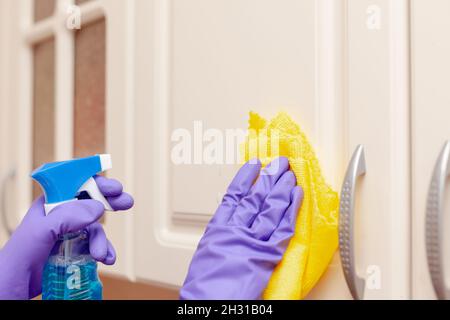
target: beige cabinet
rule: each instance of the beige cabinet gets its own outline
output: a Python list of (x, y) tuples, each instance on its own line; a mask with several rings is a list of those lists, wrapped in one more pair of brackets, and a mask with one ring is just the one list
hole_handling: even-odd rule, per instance
[[(7, 167), (7, 160), (5, 155), (7, 154), (7, 147), (5, 146), (7, 142), (5, 138), (7, 134), (6, 128), (7, 124), (6, 118), (7, 120), (9, 117), (8, 109), (4, 107), (8, 104), (7, 97), (7, 93), (8, 91), (6, 87), (3, 87), (7, 80), (7, 72), (4, 71), (7, 70), (7, 56), (5, 50), (0, 50), (0, 70), (4, 70), (0, 74), (0, 82), (3, 86), (0, 86), (0, 126), (1, 130), (0, 137), (0, 167), (1, 165), (0, 173), (0, 177), (3, 177), (2, 180), (7, 180), (6, 176), (8, 175), (6, 167)], [(6, 27), (7, 21), (1, 19), (0, 24), (0, 43), (6, 39), (8, 35), (7, 36)], [(7, 238), (7, 233), (5, 229), (5, 223), (3, 221), (1, 224), (0, 241), (3, 245)], [(5, 9), (5, 3), (1, 2), (0, 5), (0, 12), (3, 12)], [(4, 185), (7, 182), (3, 182)]]
[[(229, 164), (176, 164), (171, 160), (172, 134), (181, 128), (193, 133), (199, 123), (202, 130), (246, 129), (249, 110), (270, 118), (281, 110), (288, 112), (302, 127), (316, 149), (326, 180), (339, 192), (345, 181), (355, 188), (347, 218), (353, 223), (343, 241), (349, 261), (344, 274), (338, 251), (324, 276), (308, 299), (352, 299), (350, 287), (357, 287), (352, 296), (363, 299), (436, 298), (427, 266), (425, 222), (427, 196), (433, 169), (445, 141), (450, 139), (450, 130), (445, 116), (450, 95), (447, 85), (450, 72), (447, 14), (450, 4), (445, 0), (168, 0), (91, 0), (83, 3), (78, 9), (84, 25), (103, 19), (105, 76), (104, 83), (104, 149), (113, 155), (114, 167), (111, 175), (120, 179), (135, 197), (137, 204), (130, 215), (108, 215), (105, 227), (118, 252), (119, 260), (115, 267), (102, 267), (102, 271), (137, 281), (157, 283), (175, 287), (181, 286), (198, 240), (238, 166)], [(83, 52), (77, 51), (77, 31), (67, 29), (67, 10), (72, 0), (59, 1), (53, 16), (33, 21), (33, 0), (2, 0), (0, 4), (0, 188), (1, 211), (13, 228), (26, 211), (32, 197), (32, 186), (28, 176), (33, 164), (33, 114), (33, 47), (44, 39), (54, 36), (55, 73), (54, 104), (54, 158), (63, 160), (75, 154), (77, 117), (73, 114), (79, 104), (76, 88), (80, 81), (73, 66), (84, 61)], [(365, 173), (351, 180), (352, 155), (359, 145), (360, 164), (365, 164)], [(0, 221), (0, 241), (6, 241), (5, 218)], [(449, 258), (443, 254), (444, 270), (449, 268)]]
[[(450, 28), (447, 17), (450, 10), (450, 2), (443, 0), (435, 0), (426, 2), (414, 0), (411, 4), (411, 54), (412, 80), (411, 84), (412, 112), (412, 127), (411, 134), (412, 156), (412, 228), (413, 234), (412, 265), (413, 297), (420, 299), (433, 299), (437, 297), (433, 287), (427, 260), (429, 256), (437, 287), (449, 288), (448, 283), (450, 269), (449, 238), (449, 203), (450, 195), (448, 185), (446, 162), (446, 150), (443, 150), (444, 145), (450, 138), (450, 124), (448, 118), (450, 107), (450, 91), (448, 87), (450, 80), (450, 41), (448, 35)], [(434, 169), (439, 160), (444, 160), (441, 164), (443, 170), (439, 177), (434, 176), (435, 186), (438, 190), (434, 196), (432, 192), (431, 180)], [(430, 228), (426, 234), (426, 212), (433, 215), (432, 208), (437, 209), (435, 221), (431, 218), (428, 222)], [(447, 289), (446, 298), (450, 298)], [(440, 298), (442, 298), (445, 293), (441, 293)], [(441, 154), (443, 158), (439, 159)], [(429, 202), (427, 207), (427, 198)]]
[(409, 120), (407, 59), (408, 53), (407, 24), (408, 10), (407, 1), (371, 1), (349, 0), (346, 4), (346, 17), (345, 78), (347, 152), (351, 152), (359, 144), (364, 146), (366, 173), (356, 185), (354, 199), (354, 263), (357, 275), (365, 280), (365, 290), (360, 290), (358, 298), (373, 299), (397, 299), (410, 297), (410, 270), (409, 257), (410, 253), (409, 177)]
[[(274, 116), (278, 110), (285, 110), (301, 123), (303, 128), (315, 144), (321, 144), (317, 150), (322, 160), (326, 176), (335, 188), (339, 188), (345, 154), (342, 150), (344, 143), (344, 109), (340, 79), (342, 72), (340, 64), (342, 44), (333, 40), (342, 38), (341, 6), (333, 1), (262, 1), (258, 0), (242, 1), (175, 0), (171, 1), (139, 1), (136, 21), (138, 38), (137, 49), (137, 72), (136, 149), (136, 174), (135, 182), (136, 278), (178, 285), (183, 283), (191, 257), (207, 222), (215, 210), (227, 186), (237, 169), (236, 165), (209, 165), (203, 164), (175, 165), (170, 160), (171, 132), (182, 127), (193, 133), (194, 122), (200, 121), (205, 129), (246, 129), (249, 111), (254, 110), (267, 117)], [(330, 268), (332, 276), (315, 295), (319, 297), (344, 297), (348, 296), (337, 258)]]
[[(0, 57), (1, 69), (1, 82), (0, 111), (1, 117), (0, 204), (2, 221), (1, 240), (6, 240), (8, 236), (6, 225), (13, 229), (25, 214), (35, 194), (29, 175), (34, 168), (44, 161), (55, 161), (88, 154), (110, 152), (113, 156), (113, 170), (108, 174), (122, 181), (126, 189), (133, 193), (133, 148), (133, 74), (133, 20), (135, 1), (84, 1), (81, 6), (74, 6), (75, 2), (71, 0), (45, 1), (22, 0), (18, 1), (4, 0), (0, 12), (0, 20), (2, 24), (0, 43), (2, 53)], [(133, 215), (129, 214), (110, 214), (104, 224), (121, 257), (113, 268), (105, 268), (107, 272), (133, 278), (134, 257), (133, 252)]]
[[(259, 1), (198, 0), (186, 1), (138, 1), (142, 9), (137, 11), (137, 37), (148, 39), (137, 43), (137, 70), (136, 151), (137, 155), (135, 184), (136, 206), (136, 278), (178, 285), (182, 283), (197, 241), (236, 168), (225, 165), (172, 165), (170, 159), (170, 134), (177, 128), (193, 129), (195, 120), (201, 120), (205, 128), (246, 128), (248, 110), (254, 110), (270, 118), (279, 110), (285, 110), (300, 123), (316, 147), (326, 178), (336, 190), (340, 190), (347, 163), (358, 143), (365, 146), (367, 172), (357, 187), (355, 238), (356, 273), (366, 280), (366, 290), (360, 298), (409, 298), (409, 284), (410, 223), (408, 185), (409, 181), (409, 156), (408, 134), (409, 114), (407, 97), (408, 81), (404, 73), (407, 64), (397, 59), (398, 54), (407, 54), (407, 6), (404, 0), (393, 6), (387, 1)], [(341, 264), (337, 255), (325, 276), (308, 298), (351, 298), (343, 277)], [(399, 21), (391, 22), (390, 14), (398, 15)]]

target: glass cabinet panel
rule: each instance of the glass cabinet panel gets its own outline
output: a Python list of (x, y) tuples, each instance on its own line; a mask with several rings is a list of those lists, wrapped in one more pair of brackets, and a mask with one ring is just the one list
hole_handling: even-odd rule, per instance
[(74, 114), (74, 157), (81, 157), (105, 152), (105, 42), (105, 21), (101, 20), (83, 27), (76, 33), (75, 40), (75, 91)]
[(35, 0), (34, 5), (34, 21), (37, 22), (49, 17), (52, 16), (55, 9), (56, 0)]
[[(34, 67), (33, 78), (33, 119), (32, 142), (33, 148), (32, 153), (33, 157), (32, 162), (33, 168), (36, 168), (44, 163), (54, 161), (55, 150), (54, 141), (55, 128), (54, 124), (55, 120), (55, 103), (54, 99), (55, 95), (55, 43), (54, 39), (50, 39), (35, 45), (33, 51), (33, 63)], [(41, 190), (37, 184), (33, 184), (33, 196), (35, 197), (41, 193)]]

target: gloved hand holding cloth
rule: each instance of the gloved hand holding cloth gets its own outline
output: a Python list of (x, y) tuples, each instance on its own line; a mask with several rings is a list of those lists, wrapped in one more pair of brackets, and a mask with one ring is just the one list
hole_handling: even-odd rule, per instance
[(248, 138), (242, 149), (245, 160), (259, 158), (265, 166), (256, 182), (261, 165), (247, 163), (239, 172), (229, 188), (223, 202), (215, 214), (197, 248), (181, 293), (181, 299), (303, 299), (316, 284), (327, 268), (337, 248), (338, 242), (338, 211), (339, 201), (337, 193), (327, 184), (321, 172), (319, 162), (309, 141), (298, 125), (286, 113), (279, 113), (274, 119), (267, 121), (255, 113), (250, 113)]
[(254, 160), (246, 163), (236, 175), (213, 218), (207, 227), (191, 263), (188, 274), (180, 294), (181, 299), (259, 299), (267, 285), (270, 277), (283, 255), (295, 228), (295, 223), (303, 195), (302, 189), (296, 185), (296, 179), (293, 172), (289, 170), (289, 161), (285, 158), (280, 158), (275, 160), (261, 171), (261, 162)]

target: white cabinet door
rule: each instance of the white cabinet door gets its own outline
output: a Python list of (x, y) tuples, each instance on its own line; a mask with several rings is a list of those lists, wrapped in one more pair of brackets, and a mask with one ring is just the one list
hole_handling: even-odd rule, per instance
[[(87, 1), (77, 8), (72, 7), (74, 2), (70, 0), (57, 0), (45, 19), (33, 21), (34, 6), (39, 2), (27, 0), (2, 0), (0, 18), (1, 27), (0, 40), (2, 47), (0, 59), (1, 66), (0, 83), (2, 89), (0, 97), (0, 187), (4, 186), (12, 192), (5, 193), (4, 201), (0, 201), (0, 209), (5, 204), (9, 223), (13, 228), (26, 212), (32, 200), (32, 181), (29, 176), (34, 167), (43, 163), (34, 164), (34, 150), (46, 150), (42, 139), (35, 139), (42, 129), (52, 128), (50, 136), (45, 136), (47, 143), (52, 145), (52, 155), (48, 161), (71, 159), (77, 151), (75, 140), (76, 132), (105, 127), (105, 150), (96, 150), (92, 153), (107, 152), (113, 155), (113, 168), (109, 174), (122, 181), (126, 189), (132, 193), (133, 169), (133, 85), (134, 23), (134, 1), (110, 0)], [(107, 213), (105, 228), (118, 253), (119, 259), (113, 267), (100, 266), (103, 271), (133, 278), (134, 274), (133, 239), (133, 216), (131, 210), (125, 214)], [(98, 80), (92, 90), (100, 95), (105, 87), (105, 99), (94, 99), (90, 96), (86, 98), (92, 106), (86, 113), (97, 114), (106, 99), (104, 124), (89, 116), (80, 122), (89, 125), (77, 127), (74, 118), (76, 118), (77, 83), (88, 83), (93, 79)], [(75, 24), (71, 24), (81, 18), (80, 32), (105, 21), (105, 29), (88, 29), (99, 37), (106, 34), (106, 38), (96, 38), (107, 47), (93, 53), (89, 50), (80, 50), (78, 32)], [(96, 55), (98, 64), (105, 62), (106, 76), (96, 77), (92, 74), (82, 75), (90, 81), (76, 79), (81, 63), (92, 55)], [(36, 63), (36, 48), (48, 40), (55, 44), (46, 53), (52, 52), (47, 64), (54, 66), (36, 73), (37, 67), (42, 66), (41, 59)], [(44, 91), (43, 95), (49, 103), (43, 105), (55, 105), (36, 112), (36, 108), (36, 78), (49, 87), (56, 83), (54, 90)], [(49, 118), (48, 122), (40, 121), (41, 127), (35, 125), (37, 114), (42, 119)], [(35, 76), (42, 73), (53, 75), (43, 80)], [(0, 241), (6, 240), (7, 236), (2, 228), (0, 232)], [(6, 179), (13, 168), (16, 174), (14, 179)], [(83, 63), (84, 71), (96, 69)], [(40, 3), (48, 6), (52, 2)], [(82, 49), (89, 49), (89, 44)]]
[[(412, 75), (412, 151), (413, 165), (412, 169), (413, 179), (412, 189), (413, 221), (413, 297), (419, 299), (432, 299), (436, 298), (433, 288), (427, 261), (426, 247), (425, 218), (427, 199), (433, 169), (445, 142), (450, 139), (450, 92), (449, 88), (450, 78), (450, 40), (448, 36), (450, 25), (448, 17), (450, 10), (450, 2), (445, 0), (437, 0), (427, 1), (413, 0), (411, 5)], [(447, 178), (446, 189), (443, 195), (444, 202), (443, 211), (444, 218), (441, 228), (443, 248), (447, 254), (437, 253), (444, 260), (444, 276), (450, 274), (449, 261), (450, 257), (449, 250), (449, 225), (450, 207), (448, 207), (450, 196), (448, 180)]]
[(20, 45), (20, 37), (13, 37), (19, 31), (20, 27), (17, 22), (18, 20), (18, 12), (13, 9), (16, 2), (9, 0), (5, 0), (0, 3), (0, 95), (0, 249), (7, 240), (9, 236), (20, 220), (20, 216), (19, 211), (26, 208), (27, 205), (22, 206), (18, 205), (18, 200), (17, 189), (21, 182), (17, 183), (17, 160), (15, 154), (17, 147), (17, 142), (16, 138), (20, 130), (25, 134), (29, 131), (18, 126), (16, 121), (19, 117), (16, 106), (19, 100), (17, 93), (20, 93), (20, 86), (17, 85), (18, 76), (16, 71), (19, 63), (16, 59)]
[(9, 99), (8, 88), (3, 85), (8, 83), (7, 79), (9, 74), (8, 69), (8, 64), (9, 58), (8, 51), (3, 49), (8, 47), (9, 40), (8, 33), (9, 22), (6, 13), (9, 8), (9, 1), (2, 1), (0, 4), (0, 49), (0, 69), (3, 72), (0, 72), (0, 147), (0, 215), (1, 219), (0, 222), (0, 247), (3, 245), (7, 238), (7, 233), (5, 222), (4, 201), (6, 200), (4, 194), (8, 178), (8, 162), (7, 155), (9, 154), (7, 145), (8, 123), (9, 115), (10, 111), (8, 107), (9, 103)]
[[(181, 286), (197, 243), (220, 198), (237, 169), (236, 165), (208, 165), (204, 164), (176, 165), (171, 162), (171, 135), (176, 129), (185, 128), (193, 135), (196, 121), (200, 121), (204, 131), (213, 128), (223, 132), (227, 129), (247, 129), (248, 111), (253, 110), (270, 119), (280, 110), (285, 110), (299, 123), (315, 145), (327, 179), (337, 191), (340, 186), (344, 156), (341, 150), (343, 142), (343, 122), (341, 51), (342, 1), (254, 0), (194, 0), (150, 1), (137, 1), (136, 22), (137, 49), (136, 146), (136, 171), (135, 192), (137, 278)], [(332, 265), (321, 290), (313, 293), (314, 297), (344, 298), (349, 296), (337, 260)]]
[[(194, 128), (206, 130), (246, 129), (249, 110), (271, 119), (280, 110), (287, 111), (301, 126), (310, 139), (321, 162), (325, 178), (336, 190), (340, 190), (347, 163), (358, 143), (364, 145), (368, 173), (357, 183), (356, 205), (355, 252), (358, 274), (368, 281), (364, 298), (409, 298), (410, 265), (409, 166), (409, 125), (407, 60), (407, 0), (390, 1), (386, 0), (137, 0), (133, 1), (104, 0), (85, 3), (81, 16), (90, 19), (105, 14), (107, 23), (107, 150), (114, 155), (114, 169), (110, 174), (124, 181), (127, 188), (135, 196), (136, 204), (132, 215), (113, 215), (107, 218), (106, 229), (118, 250), (119, 260), (116, 266), (107, 270), (133, 278), (177, 286), (182, 284), (197, 243), (220, 198), (237, 169), (238, 165), (216, 164), (175, 165), (171, 160), (172, 132), (184, 128), (196, 139)], [(23, 63), (11, 72), (20, 75), (12, 78), (11, 103), (18, 111), (13, 113), (21, 122), (12, 158), (0, 157), (2, 173), (6, 172), (10, 158), (21, 168), (14, 190), (19, 191), (17, 212), (24, 212), (31, 199), (28, 174), (30, 170), (30, 44), (17, 35), (13, 51)], [(337, 253), (327, 272), (308, 299), (351, 298)], [(58, 158), (70, 158), (70, 111), (61, 87), (69, 90), (69, 83), (58, 81), (59, 87), (59, 117), (66, 119), (57, 126)], [(58, 28), (58, 34), (66, 34), (57, 55), (61, 55), (70, 38), (66, 31)], [(44, 29), (31, 28), (26, 39), (31, 43)], [(12, 22), (24, 20), (17, 18), (8, 21), (17, 28), (11, 34), (20, 35), (23, 26)], [(64, 60), (60, 59), (59, 76), (67, 75)], [(0, 139), (10, 139), (3, 125)], [(15, 10), (19, 18), (24, 14), (18, 6)], [(8, 111), (2, 107), (0, 122)], [(28, 1), (19, 1), (29, 11)]]
[(345, 158), (349, 160), (353, 151), (358, 144), (363, 144), (365, 153), (366, 173), (357, 183), (355, 201), (355, 248), (356, 270), (359, 276), (366, 280), (364, 299), (389, 299), (408, 298), (410, 294), (410, 268), (409, 261), (410, 249), (409, 226), (410, 222), (409, 209), (409, 147), (408, 64), (407, 20), (408, 12), (407, 1), (371, 0), (348, 0), (346, 14), (347, 19), (346, 48), (346, 112)]
[[(356, 256), (358, 273), (368, 281), (364, 298), (409, 298), (409, 262), (409, 149), (408, 136), (409, 124), (407, 64), (407, 1), (362, 1), (230, 0), (152, 1), (137, 1), (136, 100), (136, 179), (135, 183), (136, 209), (136, 274), (138, 278), (175, 285), (181, 285), (198, 239), (237, 167), (228, 165), (174, 165), (171, 161), (171, 133), (182, 127), (193, 134), (196, 121), (201, 121), (204, 130), (215, 128), (220, 130), (239, 128), (245, 129), (249, 109), (269, 118), (279, 110), (285, 110), (300, 124), (314, 144), (327, 179), (336, 190), (340, 189), (347, 162), (357, 144), (364, 144), (368, 172), (358, 186), (356, 209)], [(308, 298), (350, 298), (344, 279), (337, 255), (327, 273)]]

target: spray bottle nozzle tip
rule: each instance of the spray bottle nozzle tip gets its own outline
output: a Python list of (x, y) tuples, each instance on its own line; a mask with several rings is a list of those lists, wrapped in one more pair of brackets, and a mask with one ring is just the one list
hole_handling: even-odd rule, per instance
[(111, 155), (109, 154), (101, 154), (100, 156), (99, 154), (101, 165), (102, 171), (108, 170), (112, 168), (112, 162)]

